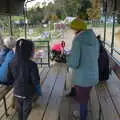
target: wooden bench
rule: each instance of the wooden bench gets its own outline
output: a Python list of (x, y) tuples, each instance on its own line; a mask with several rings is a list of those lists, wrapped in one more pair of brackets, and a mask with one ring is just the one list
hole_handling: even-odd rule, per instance
[(59, 112), (61, 103), (63, 96), (64, 89), (65, 77), (66, 66), (64, 64), (60, 64), (58, 63), (51, 67), (47, 75), (47, 77), (42, 87), (43, 95), (41, 98), (41, 101), (40, 105), (38, 105), (34, 106), (32, 111), (30, 115), (28, 120), (39, 120), (37, 119), (42, 120), (58, 120), (59, 118)]
[(6, 117), (7, 116), (8, 116), (7, 108), (6, 101), (6, 96), (8, 93), (12, 88), (13, 87), (8, 87), (3, 85), (3, 86), (0, 87), (0, 101), (3, 100), (4, 108)]
[[(120, 77), (120, 72), (116, 70), (112, 70), (111, 73), (110, 77), (106, 84), (98, 85), (94, 88), (93, 89), (91, 95), (91, 99), (90, 103), (91, 101), (92, 116), (92, 120), (120, 120), (120, 79), (119, 75)], [(117, 65), (115, 61), (112, 58), (110, 62), (110, 63), (113, 69), (115, 67), (113, 66), (118, 66), (119, 69), (119, 65)]]

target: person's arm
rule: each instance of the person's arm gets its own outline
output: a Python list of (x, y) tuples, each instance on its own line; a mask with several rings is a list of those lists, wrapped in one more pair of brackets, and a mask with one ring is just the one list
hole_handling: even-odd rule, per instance
[(34, 84), (36, 91), (39, 96), (43, 95), (42, 94), (40, 83), (40, 78), (37, 66), (37, 64), (34, 64), (34, 65), (31, 70), (32, 70), (31, 73), (32, 83)]
[[(7, 81), (6, 84), (11, 85), (15, 82), (15, 80), (13, 74), (12, 68), (12, 64), (9, 64), (8, 67), (7, 77)], [(13, 69), (14, 69), (14, 68), (13, 67)]]
[(74, 69), (78, 68), (80, 64), (81, 54), (80, 55), (81, 50), (80, 52), (81, 46), (79, 40), (75, 39), (73, 42), (72, 47), (71, 54), (66, 57), (68, 65), (72, 68)]
[(8, 66), (9, 64), (12, 60), (14, 56), (14, 55), (13, 51), (12, 51), (8, 52), (8, 54), (6, 56), (4, 61), (0, 67), (0, 80), (1, 82), (5, 82), (7, 76), (8, 70)]

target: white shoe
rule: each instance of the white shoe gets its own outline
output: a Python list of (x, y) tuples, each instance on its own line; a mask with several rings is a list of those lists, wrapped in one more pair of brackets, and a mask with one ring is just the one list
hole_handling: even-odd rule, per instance
[(79, 117), (80, 119), (80, 112), (78, 111), (73, 111), (72, 113), (74, 117), (78, 119)]

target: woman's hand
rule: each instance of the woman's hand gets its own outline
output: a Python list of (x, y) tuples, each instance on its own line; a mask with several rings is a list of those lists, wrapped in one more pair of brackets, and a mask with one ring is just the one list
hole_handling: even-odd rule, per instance
[(71, 50), (64, 50), (64, 54), (67, 56), (71, 55)]

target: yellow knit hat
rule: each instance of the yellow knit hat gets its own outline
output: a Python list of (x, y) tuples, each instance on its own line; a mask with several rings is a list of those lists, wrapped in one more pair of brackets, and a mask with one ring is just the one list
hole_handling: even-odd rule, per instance
[(73, 20), (70, 25), (71, 29), (78, 30), (78, 31), (81, 30), (86, 30), (87, 29), (87, 25), (84, 21), (79, 18), (77, 18)]

